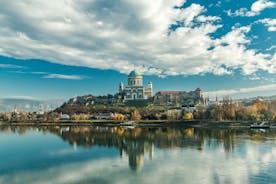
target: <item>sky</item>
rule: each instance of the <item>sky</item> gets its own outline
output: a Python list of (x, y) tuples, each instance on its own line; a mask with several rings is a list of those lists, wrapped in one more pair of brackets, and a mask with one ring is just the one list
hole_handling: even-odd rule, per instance
[(153, 1), (143, 0), (136, 1), (130, 0), (57, 0), (39, 1), (33, 0), (11, 1), (0, 0), (0, 98), (55, 99), (65, 99), (78, 95), (91, 94), (95, 95), (114, 94), (118, 91), (118, 85), (120, 81), (127, 82), (127, 74), (134, 69), (143, 74), (145, 86), (148, 81), (153, 81), (154, 92), (165, 90), (180, 90), (191, 91), (198, 87), (202, 88), (206, 96), (224, 96), (229, 95), (235, 98), (240, 98), (264, 95), (276, 95), (276, 1), (268, 0), (250, 0), (246, 1), (232, 0), (217, 1), (205, 0), (157, 0)]

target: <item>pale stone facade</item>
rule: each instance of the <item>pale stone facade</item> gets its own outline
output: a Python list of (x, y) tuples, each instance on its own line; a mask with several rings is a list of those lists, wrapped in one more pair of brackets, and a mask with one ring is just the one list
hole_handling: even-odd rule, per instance
[(163, 104), (203, 104), (205, 103), (202, 90), (199, 88), (198, 88), (194, 91), (187, 92), (185, 91), (160, 91), (155, 94), (154, 99), (154, 103), (162, 105)]
[(153, 96), (153, 87), (151, 82), (149, 82), (147, 88), (144, 88), (143, 83), (143, 76), (138, 73), (138, 72), (134, 70), (133, 72), (132, 70), (128, 76), (128, 84), (125, 88), (124, 86), (125, 85), (121, 82), (119, 86), (119, 93), (122, 94), (124, 100), (142, 100), (147, 99)]

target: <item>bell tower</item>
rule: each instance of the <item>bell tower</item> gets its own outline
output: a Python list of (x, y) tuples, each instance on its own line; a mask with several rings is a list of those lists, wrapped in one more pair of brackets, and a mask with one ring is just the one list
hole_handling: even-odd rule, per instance
[(124, 89), (124, 85), (123, 82), (120, 82), (119, 87), (119, 93), (122, 93)]
[(149, 82), (147, 86), (148, 96), (151, 97), (153, 96), (153, 87), (152, 82)]

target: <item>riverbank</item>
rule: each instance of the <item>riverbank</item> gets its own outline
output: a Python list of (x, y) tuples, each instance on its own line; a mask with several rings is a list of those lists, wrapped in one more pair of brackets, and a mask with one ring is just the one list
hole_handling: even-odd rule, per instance
[[(136, 126), (139, 127), (145, 127), (162, 126), (166, 126), (170, 127), (171, 126), (192, 127), (202, 127), (219, 128), (223, 128), (248, 127), (254, 122), (248, 121), (220, 121), (198, 120), (176, 120), (172, 121), (164, 120), (142, 120), (136, 122)], [(15, 122), (0, 122), (0, 126), (6, 125), (23, 126), (121, 126), (119, 125), (123, 122), (122, 121), (112, 120), (83, 120), (79, 121), (71, 120), (62, 120), (53, 122), (43, 121), (37, 121)], [(274, 122), (270, 124), (272, 128), (276, 128), (276, 123)]]

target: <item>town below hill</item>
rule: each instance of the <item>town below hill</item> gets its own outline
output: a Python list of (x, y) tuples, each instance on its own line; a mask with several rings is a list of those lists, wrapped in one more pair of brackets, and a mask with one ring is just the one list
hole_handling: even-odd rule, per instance
[(221, 100), (210, 101), (203, 98), (181, 98), (181, 93), (172, 93), (174, 94), (167, 93), (144, 100), (130, 100), (124, 101), (117, 95), (96, 96), (90, 95), (80, 96), (69, 99), (66, 103), (55, 109), (47, 112), (44, 111), (28, 112), (17, 110), (12, 112), (0, 113), (0, 121), (7, 122), (53, 122), (57, 123), (62, 122), (84, 122), (107, 121), (121, 122), (128, 120), (132, 120), (137, 122), (142, 121), (185, 121), (190, 120), (229, 121), (258, 121), (267, 120), (272, 122), (276, 122), (276, 101), (275, 96), (269, 97), (260, 97), (248, 99), (242, 99), (234, 100), (229, 97), (225, 97)]

